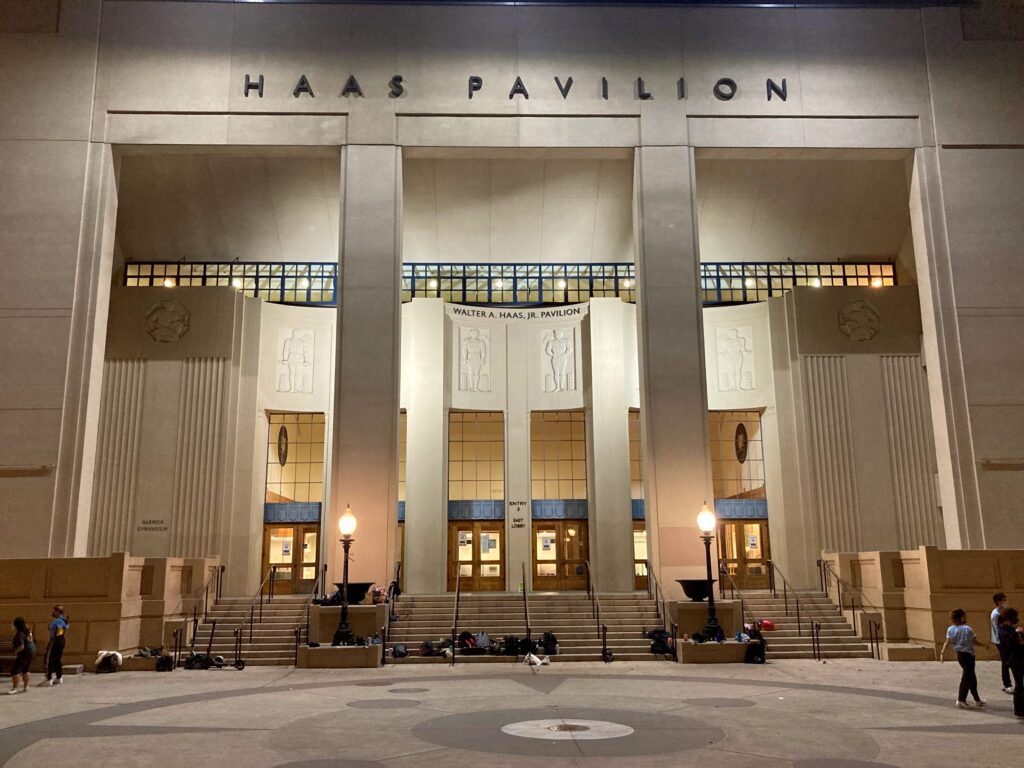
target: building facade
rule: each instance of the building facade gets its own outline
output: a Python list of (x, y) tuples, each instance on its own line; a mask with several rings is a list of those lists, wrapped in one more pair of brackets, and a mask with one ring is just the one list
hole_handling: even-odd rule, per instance
[(386, 583), (400, 561), (406, 591), (446, 592), (458, 576), (473, 590), (580, 590), (626, 591), (704, 574), (696, 514), (706, 500), (719, 513), (719, 558), (736, 580), (756, 588), (770, 558), (797, 584), (814, 584), (821, 550), (1024, 547), (1019, 499), (1024, 491), (1022, 300), (1015, 260), (1024, 231), (1019, 181), (1024, 175), (1024, 43), (977, 9), (910, 4), (884, 8), (521, 7), (57, 0), (5, 13), (0, 28), (0, 351), (1, 557), (137, 556), (221, 556), (229, 593), (251, 593), (272, 564), (284, 588), (307, 591), (326, 563), (329, 581), (341, 576), (337, 521), (347, 504), (357, 516), (355, 579)]

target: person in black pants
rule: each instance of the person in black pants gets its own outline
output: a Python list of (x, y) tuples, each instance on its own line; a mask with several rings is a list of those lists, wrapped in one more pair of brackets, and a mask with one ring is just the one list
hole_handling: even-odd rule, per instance
[(1024, 635), (1019, 625), (1019, 618), (1018, 611), (1013, 608), (1005, 608), (1000, 617), (998, 631), (1000, 647), (1005, 653), (1014, 682), (1014, 692), (1013, 699), (1015, 716), (1024, 719)]
[(69, 626), (65, 612), (61, 605), (55, 605), (52, 612), (52, 620), (49, 625), (49, 642), (47, 650), (46, 680), (40, 685), (58, 685), (62, 684), (63, 655), (66, 642), (66, 632)]
[(951, 625), (947, 629), (946, 640), (941, 649), (939, 658), (940, 662), (944, 661), (946, 648), (951, 644), (956, 654), (958, 663), (962, 669), (962, 674), (959, 686), (958, 695), (955, 705), (959, 708), (964, 709), (971, 708), (966, 699), (969, 692), (975, 700), (975, 707), (981, 708), (986, 706), (986, 702), (979, 697), (977, 677), (975, 669), (976, 659), (975, 652), (976, 636), (973, 630), (967, 623), (966, 612), (961, 609), (956, 609), (950, 612)]

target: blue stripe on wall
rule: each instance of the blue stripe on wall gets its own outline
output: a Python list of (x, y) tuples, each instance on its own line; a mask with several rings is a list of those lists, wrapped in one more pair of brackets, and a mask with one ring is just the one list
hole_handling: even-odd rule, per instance
[(448, 500), (448, 521), (471, 520), (505, 520), (505, 504), (503, 500), (462, 500), (456, 501)]
[(532, 519), (537, 520), (564, 519), (588, 519), (588, 501), (584, 499), (563, 499), (561, 500), (532, 500)]
[(397, 501), (397, 518), (399, 522), (405, 522), (406, 505), (406, 501)]
[(264, 503), (264, 523), (319, 523), (321, 518), (321, 502), (280, 502), (278, 503)]
[(631, 515), (633, 520), (645, 520), (645, 505), (643, 499), (631, 499)]
[(767, 499), (714, 499), (715, 513), (718, 519), (768, 519)]

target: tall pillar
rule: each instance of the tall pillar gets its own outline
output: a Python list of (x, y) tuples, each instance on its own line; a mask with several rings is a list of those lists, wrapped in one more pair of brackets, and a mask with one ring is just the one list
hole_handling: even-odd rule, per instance
[(447, 433), (445, 399), (445, 323), (444, 304), (441, 299), (420, 299), (403, 306), (402, 360), (406, 370), (403, 392), (406, 409), (406, 504), (403, 570), (406, 593), (441, 594), (447, 590), (447, 518), (445, 481), (446, 477)]
[(641, 411), (645, 464), (645, 501), (650, 553), (655, 573), (666, 594), (676, 597), (680, 591), (673, 579), (703, 577), (705, 570), (703, 549), (695, 519), (705, 499), (712, 504), (701, 300), (699, 292), (699, 260), (693, 154), (691, 147), (642, 147), (637, 150), (635, 162), (635, 206), (638, 338), (641, 390)]
[(350, 504), (358, 522), (349, 579), (386, 584), (391, 578), (394, 559), (397, 497), (397, 425), (399, 405), (400, 343), (400, 275), (401, 149), (393, 146), (347, 146), (342, 151), (342, 198), (338, 298), (338, 322), (330, 506), (325, 534), (331, 542), (328, 560), (330, 581), (340, 581), (342, 558), (337, 522), (346, 505)]
[(591, 299), (589, 317), (589, 377), (590, 401), (588, 431), (590, 435), (592, 490), (589, 525), (591, 544), (590, 552), (598, 590), (602, 592), (634, 592), (628, 409), (625, 359), (625, 333), (628, 326), (626, 307), (619, 299)]
[[(531, 419), (528, 378), (522, 375), (507, 375), (506, 436), (506, 482), (507, 590), (517, 592), (519, 583), (523, 580), (523, 563), (526, 567), (526, 589), (532, 588), (532, 505), (530, 457)], [(508, 323), (507, 328), (507, 371), (526, 371), (528, 356), (528, 325), (523, 323)]]

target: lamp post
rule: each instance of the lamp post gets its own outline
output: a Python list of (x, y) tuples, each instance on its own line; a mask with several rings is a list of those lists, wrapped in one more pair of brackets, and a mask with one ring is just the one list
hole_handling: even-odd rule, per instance
[(350, 548), (353, 541), (352, 534), (356, 531), (357, 521), (348, 504), (344, 513), (339, 520), (339, 527), (343, 549), (342, 607), (338, 626), (332, 641), (332, 646), (351, 645), (354, 639), (353, 634), (348, 624), (348, 572)]
[(721, 628), (716, 617), (711, 560), (711, 543), (713, 539), (712, 533), (715, 529), (717, 524), (716, 516), (705, 502), (697, 516), (697, 524), (702, 533), (701, 538), (704, 542), (706, 553), (706, 572), (708, 599), (708, 607), (707, 620), (703, 632), (706, 639), (711, 640), (717, 636)]

